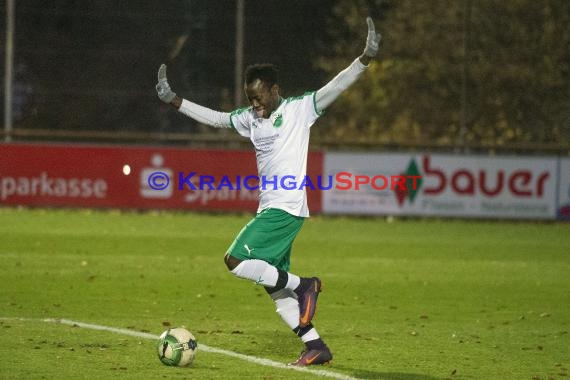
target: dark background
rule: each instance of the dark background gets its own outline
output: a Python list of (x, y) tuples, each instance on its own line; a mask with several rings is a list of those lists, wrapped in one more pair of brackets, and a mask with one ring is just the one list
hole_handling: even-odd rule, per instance
[[(100, 130), (192, 130), (194, 121), (156, 111), (162, 107), (155, 93), (156, 71), (161, 63), (167, 63), (169, 81), (174, 91), (203, 105), (229, 110), (234, 108), (235, 22), (235, 1), (192, 0), (188, 1), (123, 1), (109, 0), (87, 1), (54, 1), (18, 0), (16, 6), (15, 50), (16, 94), (15, 127)], [(245, 30), (244, 65), (270, 61), (280, 66), (283, 91), (289, 94), (316, 88), (325, 79), (325, 74), (314, 69), (312, 55), (322, 48), (327, 5), (325, 0), (301, 1), (247, 0), (245, 10)], [(182, 36), (187, 38), (175, 57), (171, 56)]]
[[(342, 95), (319, 121), (312, 141), (329, 147), (340, 142), (373, 147), (491, 147), (569, 153), (570, 142), (570, 0), (514, 0), (499, 2), (492, 0), (290, 0), (245, 0), (245, 65), (266, 61), (280, 66), (282, 95), (291, 96), (319, 88), (361, 53), (366, 39), (365, 16), (371, 16), (383, 36), (379, 58), (370, 68), (364, 78)], [(200, 135), (222, 143), (238, 137), (200, 125), (158, 101), (154, 87), (159, 64), (167, 63), (169, 81), (175, 93), (212, 109), (229, 111), (245, 104), (234, 104), (236, 0), (192, 0), (138, 1), (16, 0), (14, 112), (14, 138), (73, 139), (101, 140), (102, 133), (107, 140), (124, 133), (150, 134), (185, 133), (176, 143), (195, 143)], [(0, 17), (5, 21), (5, 6), (0, 7)], [(5, 41), (5, 28), (0, 29), (0, 41)]]

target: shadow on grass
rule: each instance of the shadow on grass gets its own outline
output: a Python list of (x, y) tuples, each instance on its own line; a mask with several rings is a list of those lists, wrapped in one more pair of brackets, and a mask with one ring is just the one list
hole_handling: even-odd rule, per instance
[(433, 377), (433, 376), (419, 374), (407, 373), (386, 372), (357, 369), (346, 367), (335, 366), (333, 367), (350, 373), (350, 375), (360, 379), (369, 379), (392, 380), (442, 380), (442, 378)]

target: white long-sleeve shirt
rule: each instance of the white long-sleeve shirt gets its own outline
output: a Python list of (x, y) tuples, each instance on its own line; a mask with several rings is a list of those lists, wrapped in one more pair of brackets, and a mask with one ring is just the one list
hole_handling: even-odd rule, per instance
[(304, 95), (282, 99), (278, 107), (272, 113), (268, 119), (258, 118), (252, 107), (239, 109), (230, 113), (215, 111), (184, 99), (178, 111), (202, 123), (215, 127), (227, 128), (232, 127), (241, 135), (250, 138), (255, 148), (258, 173), (260, 180), (260, 199), (258, 211), (268, 208), (279, 208), (295, 216), (308, 217), (309, 212), (305, 187), (300, 186), (305, 179), (310, 128), (326, 108), (345, 90), (360, 77), (367, 67), (358, 58), (318, 91), (305, 93)]

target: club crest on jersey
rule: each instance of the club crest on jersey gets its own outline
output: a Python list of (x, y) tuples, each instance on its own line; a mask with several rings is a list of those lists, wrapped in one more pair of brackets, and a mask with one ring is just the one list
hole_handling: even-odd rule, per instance
[(277, 114), (275, 114), (271, 115), (270, 119), (272, 123), (273, 126), (277, 128), (281, 126), (283, 122), (283, 117), (281, 113)]

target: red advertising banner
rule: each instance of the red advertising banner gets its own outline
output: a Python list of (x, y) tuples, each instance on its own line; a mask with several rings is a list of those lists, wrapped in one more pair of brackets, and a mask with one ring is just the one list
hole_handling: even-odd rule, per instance
[[(150, 209), (183, 209), (194, 210), (245, 211), (256, 212), (258, 203), (257, 170), (253, 151), (202, 150), (174, 148), (151, 148), (116, 146), (55, 145), (35, 144), (1, 144), (0, 149), (0, 205), (58, 206)], [(318, 152), (309, 152), (308, 176), (315, 178), (322, 173), (323, 155)], [(310, 211), (316, 213), (321, 212), (321, 191), (307, 188)]]

